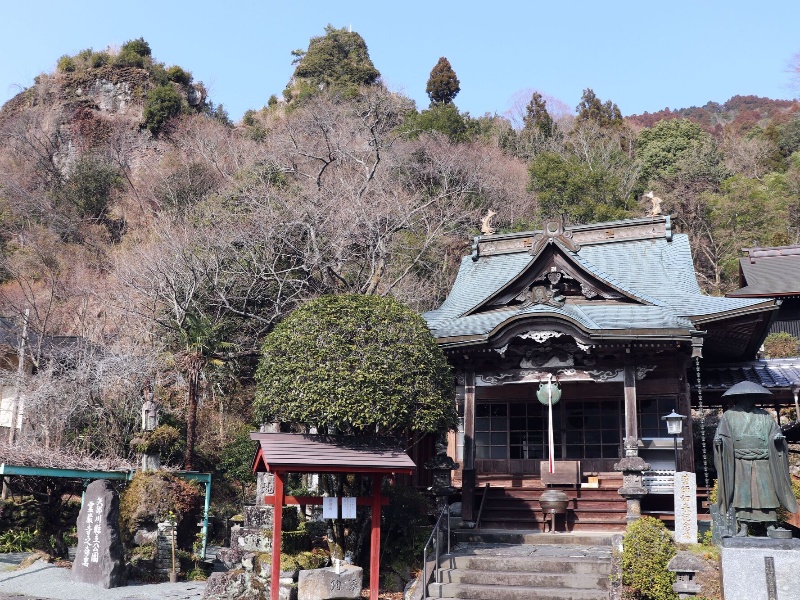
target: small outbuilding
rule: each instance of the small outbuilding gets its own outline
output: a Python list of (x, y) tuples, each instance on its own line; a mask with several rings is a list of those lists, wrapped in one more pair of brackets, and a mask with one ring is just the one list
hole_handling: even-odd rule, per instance
[[(370, 565), (370, 600), (377, 600), (379, 588), (381, 506), (389, 502), (380, 492), (384, 476), (393, 476), (399, 474), (411, 475), (416, 466), (403, 450), (390, 443), (371, 438), (284, 433), (251, 433), (251, 439), (258, 443), (252, 465), (254, 472), (265, 472), (274, 474), (274, 494), (264, 498), (264, 503), (274, 507), (274, 520), (272, 550), (272, 582), (279, 581), (282, 507), (287, 504), (318, 505), (324, 503), (321, 497), (289, 497), (285, 495), (285, 478), (288, 473), (310, 473), (325, 474), (329, 473), (369, 475), (372, 479), (372, 493), (370, 497), (356, 498), (356, 504), (370, 506), (372, 510)], [(271, 600), (278, 600), (279, 586), (271, 585)]]

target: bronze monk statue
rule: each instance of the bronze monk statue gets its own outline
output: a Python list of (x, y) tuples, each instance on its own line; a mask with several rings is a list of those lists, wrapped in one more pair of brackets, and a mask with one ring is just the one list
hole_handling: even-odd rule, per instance
[(772, 395), (766, 388), (751, 382), (742, 382), (732, 387), (722, 395), (736, 400), (736, 404), (723, 413), (714, 438), (714, 458), (718, 476), (718, 496), (717, 503), (721, 514), (727, 514), (730, 507), (734, 508), (739, 530), (736, 536), (747, 536), (749, 523), (764, 523), (770, 529), (774, 529), (777, 523), (777, 509), (781, 506), (789, 512), (797, 512), (798, 505), (793, 493), (789, 471), (787, 444), (775, 419), (767, 411), (755, 407), (755, 402)]

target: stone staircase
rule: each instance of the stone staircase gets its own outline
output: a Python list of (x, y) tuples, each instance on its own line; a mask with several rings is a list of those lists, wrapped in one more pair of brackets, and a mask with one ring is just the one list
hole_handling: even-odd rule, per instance
[[(611, 478), (601, 479), (598, 488), (557, 488), (570, 498), (566, 520), (566, 530), (570, 532), (603, 531), (612, 532), (624, 531), (626, 524), (626, 501), (617, 491), (622, 485), (621, 476)], [(527, 482), (525, 487), (498, 487), (493, 484), (489, 487), (481, 515), (480, 527), (488, 529), (542, 529), (544, 518), (538, 500), (542, 493), (549, 488), (537, 481)], [(475, 507), (480, 507), (486, 489), (476, 489)], [(564, 531), (564, 516), (559, 514), (556, 518), (556, 530)]]
[[(459, 545), (459, 549), (441, 558), (441, 583), (431, 583), (428, 587), (428, 596), (432, 598), (470, 600), (608, 600), (610, 596), (610, 576), (612, 572), (612, 536), (585, 535), (574, 538), (568, 534), (539, 534), (505, 532), (506, 538), (523, 541), (517, 544), (474, 542)], [(471, 532), (471, 539), (503, 539), (504, 532), (480, 534)], [(595, 546), (572, 542), (594, 542)]]

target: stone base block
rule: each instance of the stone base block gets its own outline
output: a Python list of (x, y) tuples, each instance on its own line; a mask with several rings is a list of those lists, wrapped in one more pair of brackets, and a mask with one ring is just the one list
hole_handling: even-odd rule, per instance
[(363, 568), (351, 565), (342, 565), (341, 572), (337, 575), (335, 567), (300, 571), (298, 582), (298, 600), (313, 600), (354, 599), (360, 598), (362, 588)]
[(271, 552), (272, 548), (272, 530), (269, 530), (235, 526), (231, 528), (231, 547), (247, 551), (258, 552)]
[(722, 539), (722, 568), (723, 592), (726, 600), (768, 600), (798, 598), (800, 587), (800, 539), (777, 539), (750, 537), (735, 538)]
[(273, 523), (274, 508), (270, 505), (257, 505), (255, 506), (245, 506), (243, 512), (244, 521), (243, 525), (247, 528), (259, 529), (272, 529)]

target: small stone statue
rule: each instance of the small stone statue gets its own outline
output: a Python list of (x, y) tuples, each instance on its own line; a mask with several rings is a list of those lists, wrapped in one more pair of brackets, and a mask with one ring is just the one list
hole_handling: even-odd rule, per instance
[(718, 507), (721, 514), (727, 514), (730, 507), (734, 508), (739, 530), (736, 536), (747, 536), (749, 523), (765, 523), (770, 532), (777, 526), (777, 509), (781, 506), (789, 512), (798, 512), (798, 505), (793, 493), (789, 473), (787, 444), (776, 421), (768, 412), (755, 407), (754, 403), (772, 394), (766, 388), (751, 382), (740, 382), (722, 395), (736, 399), (736, 405), (726, 411), (721, 419), (714, 438), (714, 458), (718, 476)]
[(142, 431), (152, 431), (157, 428), (160, 408), (159, 404), (154, 401), (154, 395), (149, 381), (146, 381), (143, 392), (143, 397), (144, 401), (142, 407)]

